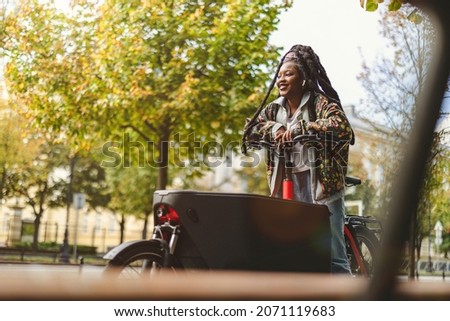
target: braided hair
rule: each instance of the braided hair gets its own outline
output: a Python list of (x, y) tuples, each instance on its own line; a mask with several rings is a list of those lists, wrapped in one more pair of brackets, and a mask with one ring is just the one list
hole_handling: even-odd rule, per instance
[(327, 74), (317, 55), (310, 46), (294, 45), (284, 57), (278, 68), (281, 68), (281, 65), (286, 62), (291, 61), (295, 62), (300, 71), (303, 75), (306, 82), (306, 88), (312, 91), (318, 92), (322, 94), (332, 101), (340, 105), (340, 99), (337, 92), (332, 86)]
[(300, 45), (294, 45), (282, 58), (278, 65), (274, 76), (262, 102), (253, 117), (246, 125), (243, 136), (244, 141), (251, 130), (256, 124), (256, 120), (261, 111), (264, 107), (270, 94), (276, 83), (277, 77), (282, 65), (286, 62), (294, 62), (306, 81), (305, 86), (308, 90), (322, 94), (330, 100), (341, 106), (340, 99), (337, 92), (333, 87), (324, 68), (321, 63), (319, 58), (310, 46)]

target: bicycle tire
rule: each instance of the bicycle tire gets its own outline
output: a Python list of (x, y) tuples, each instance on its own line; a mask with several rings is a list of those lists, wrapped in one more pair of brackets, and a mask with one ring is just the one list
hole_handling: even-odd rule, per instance
[(131, 279), (135, 278), (150, 277), (156, 274), (160, 270), (164, 268), (172, 268), (176, 266), (164, 267), (164, 252), (158, 244), (143, 244), (139, 243), (126, 248), (120, 252), (121, 253), (109, 261), (105, 269), (104, 274), (108, 276), (114, 276), (114, 277)]
[[(354, 226), (354, 232), (357, 244), (362, 257), (364, 266), (368, 274), (364, 275), (369, 277), (373, 275), (376, 258), (379, 246), (379, 241), (377, 237), (369, 230), (363, 226)], [(351, 271), (355, 275), (363, 275), (361, 267), (358, 264), (355, 255), (359, 255), (354, 253), (348, 244), (347, 249)]]

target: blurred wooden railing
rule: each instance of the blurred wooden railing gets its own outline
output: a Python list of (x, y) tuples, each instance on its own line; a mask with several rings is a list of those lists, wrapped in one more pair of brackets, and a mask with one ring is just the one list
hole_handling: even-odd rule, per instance
[[(229, 271), (163, 272), (155, 277), (147, 279), (117, 279), (100, 275), (83, 276), (83, 273), (75, 273), (35, 272), (29, 271), (20, 273), (14, 272), (2, 272), (0, 276), (0, 300), (365, 300), (361, 294), (368, 290), (369, 280), (364, 278), (318, 274)], [(450, 282), (420, 282), (403, 280), (394, 287), (392, 300), (450, 300)]]

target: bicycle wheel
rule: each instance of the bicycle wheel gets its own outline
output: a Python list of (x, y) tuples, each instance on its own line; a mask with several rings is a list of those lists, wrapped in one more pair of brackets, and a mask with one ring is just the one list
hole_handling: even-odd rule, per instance
[[(367, 270), (366, 276), (370, 276), (373, 275), (377, 251), (379, 246), (379, 242), (376, 236), (369, 230), (365, 227), (361, 226), (355, 226), (354, 228), (356, 240), (361, 256), (366, 272)], [(355, 256), (359, 254), (353, 252), (353, 251), (346, 237), (347, 245), (347, 252), (352, 273), (355, 275), (363, 275), (363, 269), (359, 266), (358, 261)]]
[(104, 272), (106, 276), (113, 276), (121, 278), (133, 278), (150, 277), (158, 273), (158, 272), (164, 265), (164, 252), (158, 244), (138, 243), (124, 249), (116, 256), (108, 262)]

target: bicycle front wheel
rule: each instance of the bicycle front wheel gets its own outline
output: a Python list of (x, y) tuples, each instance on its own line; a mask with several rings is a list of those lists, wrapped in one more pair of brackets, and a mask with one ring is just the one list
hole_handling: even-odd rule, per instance
[(158, 273), (164, 266), (164, 252), (158, 244), (138, 243), (123, 250), (115, 257), (108, 262), (104, 273), (108, 276), (113, 276), (121, 278), (126, 278), (130, 279), (134, 278), (151, 277)]

